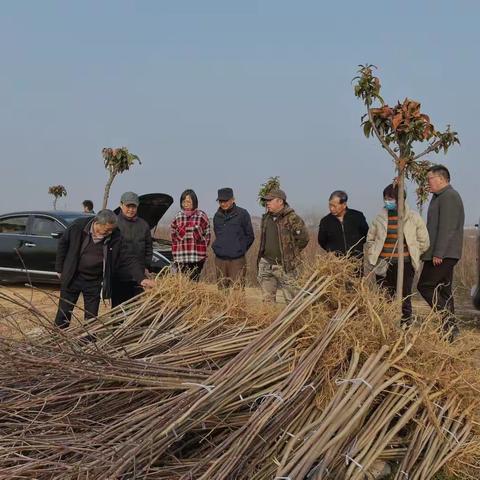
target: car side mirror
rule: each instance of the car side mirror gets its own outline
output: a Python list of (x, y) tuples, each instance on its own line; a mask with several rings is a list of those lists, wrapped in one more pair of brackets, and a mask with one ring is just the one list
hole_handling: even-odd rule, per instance
[(62, 232), (53, 232), (52, 234), (51, 232), (51, 237), (57, 239), (61, 238), (63, 234)]

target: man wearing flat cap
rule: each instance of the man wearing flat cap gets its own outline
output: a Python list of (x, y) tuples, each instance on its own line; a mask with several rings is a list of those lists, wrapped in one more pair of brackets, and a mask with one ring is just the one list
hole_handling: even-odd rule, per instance
[(215, 238), (212, 248), (215, 254), (215, 263), (219, 288), (227, 288), (233, 285), (243, 287), (245, 283), (246, 269), (246, 263), (245, 254), (251, 246), (254, 240), (254, 234), (249, 213), (244, 209), (236, 205), (234, 195), (232, 188), (219, 188), (217, 199), (219, 207), (213, 219)]
[[(137, 215), (138, 209), (140, 202), (137, 194), (130, 191), (122, 194), (120, 200), (120, 211), (118, 215), (117, 224), (130, 255), (135, 258), (141, 269), (146, 276), (151, 265), (153, 251), (152, 239), (149, 224)], [(125, 269), (120, 269), (114, 278), (112, 292), (112, 308), (130, 299), (144, 291), (132, 276), (130, 271)]]
[(277, 189), (271, 191), (262, 198), (266, 203), (267, 212), (262, 216), (260, 246), (258, 258), (258, 278), (263, 294), (264, 302), (275, 303), (278, 289), (282, 290), (286, 303), (290, 302), (296, 293), (295, 283), (297, 278), (301, 252), (309, 242), (309, 235), (304, 222), (288, 204), (286, 195), (283, 190)]

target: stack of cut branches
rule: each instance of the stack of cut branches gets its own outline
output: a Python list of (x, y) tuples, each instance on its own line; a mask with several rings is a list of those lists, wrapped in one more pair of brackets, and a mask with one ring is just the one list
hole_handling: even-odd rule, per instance
[[(67, 331), (58, 331), (36, 310), (44, 335), (0, 340), (0, 411), (0, 479), (249, 479), (355, 479), (392, 478), (396, 480), (433, 478), (444, 466), (473, 478), (479, 451), (476, 395), (480, 382), (472, 349), (443, 341), (434, 317), (424, 319), (422, 325), (405, 334), (397, 325), (394, 306), (352, 273), (351, 263), (333, 257), (324, 257), (321, 263), (313, 266), (294, 300), (282, 310), (246, 301), (241, 291), (218, 292), (210, 286), (193, 284), (180, 275), (158, 279), (158, 287), (88, 323), (78, 322)], [(1, 296), (33, 310), (26, 300), (2, 290)]]

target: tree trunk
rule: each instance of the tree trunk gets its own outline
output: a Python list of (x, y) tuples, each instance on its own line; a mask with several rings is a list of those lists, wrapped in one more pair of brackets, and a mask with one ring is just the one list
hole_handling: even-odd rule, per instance
[(403, 297), (404, 262), (404, 223), (405, 201), (404, 191), (405, 189), (405, 167), (401, 157), (399, 161), (398, 172), (398, 196), (397, 200), (398, 222), (398, 248), (397, 282), (396, 291), (396, 297), (400, 310)]
[(104, 194), (102, 209), (106, 209), (107, 207), (109, 197), (110, 189), (116, 174), (115, 173), (110, 171), (109, 178), (106, 184)]
[(53, 209), (56, 210), (56, 204), (58, 199), (55, 195), (54, 197), (53, 204)]

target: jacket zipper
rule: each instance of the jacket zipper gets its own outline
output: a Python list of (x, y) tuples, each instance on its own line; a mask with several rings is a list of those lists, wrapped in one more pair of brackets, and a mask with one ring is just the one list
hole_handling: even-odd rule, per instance
[(340, 222), (341, 224), (342, 233), (343, 237), (344, 244), (345, 254), (347, 253), (347, 246), (345, 234), (343, 222)]
[(280, 250), (281, 256), (282, 267), (284, 270), (285, 272), (284, 257), (283, 250), (282, 239), (280, 233), (280, 227), (278, 221), (279, 221), (279, 217), (278, 216), (276, 221), (275, 221), (277, 228), (278, 235), (279, 241)]

